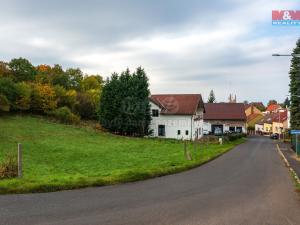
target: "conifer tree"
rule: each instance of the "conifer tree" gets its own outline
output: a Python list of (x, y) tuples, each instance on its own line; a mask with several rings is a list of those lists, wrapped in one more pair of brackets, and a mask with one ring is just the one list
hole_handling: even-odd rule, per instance
[(215, 91), (211, 90), (208, 98), (208, 103), (215, 103), (216, 101), (215, 97), (214, 92)]
[(290, 96), (291, 104), (290, 102), (291, 118), (291, 128), (294, 129), (300, 129), (300, 59), (298, 55), (300, 54), (300, 39), (298, 39), (295, 49), (293, 51), (293, 56), (291, 60), (290, 73), (289, 71), (290, 77)]

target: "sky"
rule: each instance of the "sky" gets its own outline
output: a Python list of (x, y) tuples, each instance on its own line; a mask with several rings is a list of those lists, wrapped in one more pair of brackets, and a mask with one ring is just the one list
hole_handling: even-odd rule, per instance
[(250, 1), (232, 0), (209, 1), (189, 0), (184, 1), (180, 0), (88, 0), (82, 1), (60, 0), (1, 0), (0, 27), (0, 60), (5, 61), (18, 57), (28, 58), (34, 65), (45, 64), (61, 64), (64, 68), (75, 67), (81, 68), (83, 72), (90, 74), (99, 74), (107, 78), (114, 72), (119, 73), (128, 68), (133, 72), (139, 65), (144, 68), (149, 78), (151, 94), (168, 93), (200, 93), (206, 102), (210, 90), (214, 90), (217, 101), (227, 101), (230, 93), (236, 95), (238, 101), (261, 101), (265, 103), (270, 99), (275, 99), (282, 103), (288, 93), (290, 57), (272, 57), (272, 53), (291, 53), (300, 34), (300, 26), (272, 26), (271, 19), (271, 10), (300, 10), (300, 0), (254, 0)]

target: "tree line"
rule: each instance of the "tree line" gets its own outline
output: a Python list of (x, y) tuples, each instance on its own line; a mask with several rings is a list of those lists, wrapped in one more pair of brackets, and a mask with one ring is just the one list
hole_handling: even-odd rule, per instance
[(79, 120), (79, 118), (92, 119), (96, 119), (99, 111), (99, 102), (104, 82), (100, 75), (89, 75), (85, 74), (78, 68), (69, 68), (65, 70), (61, 66), (57, 64), (53, 66), (43, 64), (34, 67), (31, 62), (24, 58), (15, 58), (8, 62), (0, 61), (0, 112), (27, 112), (39, 114), (44, 114), (56, 116), (61, 119), (71, 122)]
[(63, 122), (72, 123), (80, 122), (80, 118), (90, 120), (99, 120), (103, 128), (115, 133), (123, 135), (129, 135), (142, 136), (148, 133), (149, 125), (151, 119), (150, 112), (149, 96), (150, 94), (148, 80), (145, 72), (141, 67), (137, 68), (135, 72), (131, 73), (128, 69), (120, 74), (114, 73), (105, 82), (100, 75), (93, 75), (85, 74), (78, 68), (69, 68), (65, 70), (60, 65), (56, 64), (52, 66), (44, 64), (35, 66), (28, 60), (24, 58), (15, 58), (8, 62), (0, 61), (0, 114), (4, 112), (20, 112), (38, 114), (51, 116)]

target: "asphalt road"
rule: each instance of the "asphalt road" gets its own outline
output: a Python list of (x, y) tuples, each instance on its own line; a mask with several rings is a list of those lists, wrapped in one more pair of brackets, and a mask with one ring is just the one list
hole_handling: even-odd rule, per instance
[(251, 138), (245, 143), (213, 161), (198, 168), (186, 172), (145, 181), (113, 186), (40, 194), (10, 195), (0, 196), (0, 225), (42, 225), (93, 225), (120, 224), (141, 225), (146, 224), (191, 225), (195, 224), (210, 225), (300, 225), (300, 203), (299, 196), (294, 190), (293, 181), (275, 149), (274, 143), (266, 138)]

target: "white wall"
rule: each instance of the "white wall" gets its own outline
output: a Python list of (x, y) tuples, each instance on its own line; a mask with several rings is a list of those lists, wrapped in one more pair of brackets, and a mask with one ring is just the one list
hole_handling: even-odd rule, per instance
[[(201, 137), (203, 133), (202, 131), (203, 123), (203, 119), (198, 120), (195, 121), (196, 116), (201, 116), (202, 119), (203, 115), (202, 110), (196, 113), (199, 115), (163, 115), (159, 114), (159, 116), (157, 117), (152, 117), (151, 123), (150, 125), (150, 129), (153, 130), (153, 136), (158, 137), (158, 126), (161, 125), (165, 125), (165, 137), (163, 138), (185, 139), (185, 140), (190, 139), (195, 139), (197, 135), (196, 134), (197, 129), (198, 131), (198, 137)], [(160, 112), (160, 108), (156, 105), (154, 103), (150, 102), (151, 106), (151, 112), (152, 114), (152, 109), (156, 109)], [(178, 135), (178, 130), (180, 130), (180, 135)], [(188, 133), (186, 136), (186, 131), (188, 131)]]
[(259, 124), (255, 124), (255, 133), (260, 132), (264, 132), (264, 128), (263, 130), (264, 126)]

